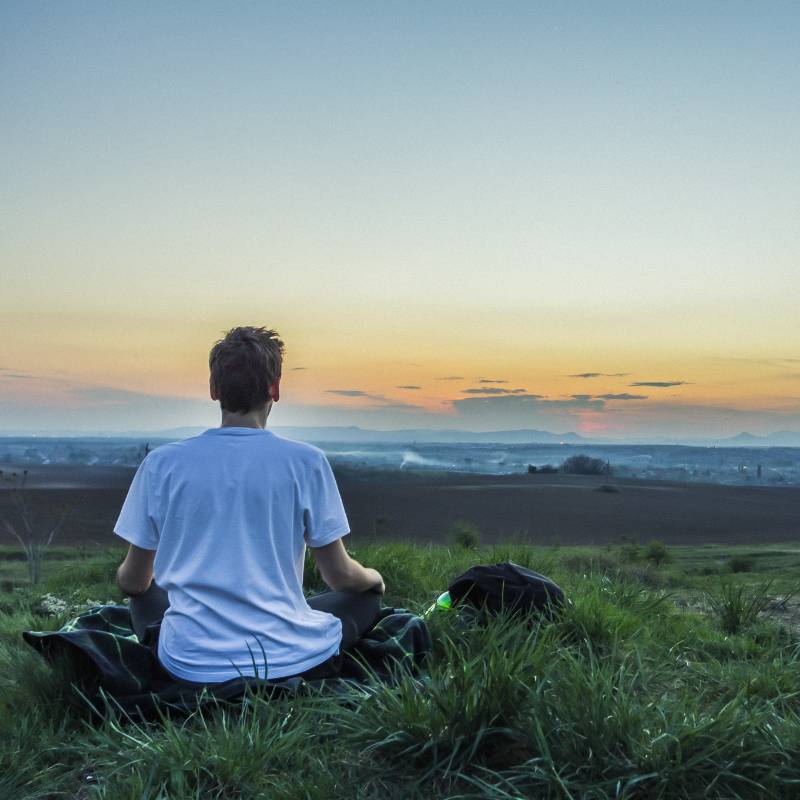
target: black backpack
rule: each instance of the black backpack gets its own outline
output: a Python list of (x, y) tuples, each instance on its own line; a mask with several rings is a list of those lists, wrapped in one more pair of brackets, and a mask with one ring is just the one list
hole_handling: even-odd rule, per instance
[(499, 564), (474, 566), (453, 580), (448, 589), (453, 607), (464, 603), (496, 613), (505, 610), (527, 614), (550, 616), (565, 605), (565, 596), (560, 587), (547, 577), (512, 562), (504, 562)]

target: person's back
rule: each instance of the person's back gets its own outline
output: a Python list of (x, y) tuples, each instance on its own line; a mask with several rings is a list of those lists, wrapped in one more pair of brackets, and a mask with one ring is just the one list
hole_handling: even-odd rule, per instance
[[(223, 425), (186, 440), (151, 450), (137, 471), (114, 531), (133, 546), (118, 575), (131, 586), (131, 559), (149, 555), (156, 583), (140, 596), (160, 591), (163, 618), (158, 638), (158, 659), (177, 679), (210, 684), (249, 674), (275, 678), (298, 674), (322, 664), (339, 652), (343, 639), (342, 618), (348, 625), (350, 642), (379, 607), (357, 594), (372, 586), (382, 592), (380, 575), (349, 559), (339, 541), (350, 529), (328, 460), (318, 448), (277, 436), (264, 429), (270, 403), (254, 426), (251, 409), (228, 411), (223, 401)], [(310, 607), (302, 592), (305, 545), (311, 547), (324, 578), (336, 591), (312, 598)], [(270, 398), (278, 399), (277, 383), (272, 380)], [(132, 597), (132, 615), (136, 601), (140, 610), (145, 602)], [(212, 350), (212, 399), (215, 394)], [(234, 329), (231, 334), (262, 329)], [(364, 618), (366, 605), (373, 610)]]
[(138, 486), (127, 500), (114, 531), (140, 547), (157, 550), (154, 566), (159, 585), (168, 592), (171, 601), (160, 630), (159, 658), (169, 671), (185, 680), (216, 682), (252, 672), (253, 658), (262, 670), (266, 656), (269, 678), (298, 673), (334, 654), (339, 645), (342, 624), (336, 617), (310, 609), (302, 593), (305, 541), (318, 548), (348, 533), (346, 517), (323, 453), (311, 446), (287, 440), (261, 429), (229, 427), (208, 430), (200, 436), (158, 448), (149, 454), (139, 475), (152, 524), (152, 538), (145, 539), (135, 527), (140, 512), (130, 505), (139, 501)]

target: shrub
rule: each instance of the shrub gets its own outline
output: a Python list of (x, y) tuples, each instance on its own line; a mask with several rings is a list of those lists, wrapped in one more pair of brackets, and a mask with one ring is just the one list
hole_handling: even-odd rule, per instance
[(644, 558), (656, 566), (659, 566), (668, 561), (670, 557), (666, 546), (661, 540), (652, 540), (646, 545), (644, 552)]
[(561, 471), (567, 474), (590, 475), (611, 475), (611, 468), (608, 462), (582, 454), (571, 456), (564, 461), (561, 466)]
[(466, 520), (458, 520), (451, 525), (449, 539), (451, 544), (462, 547), (466, 549), (474, 549), (478, 547), (480, 543), (481, 533), (478, 527), (472, 523)]
[(725, 564), (725, 568), (732, 573), (738, 573), (751, 572), (754, 567), (754, 560), (748, 556), (742, 555), (735, 555), (730, 557), (729, 557)]

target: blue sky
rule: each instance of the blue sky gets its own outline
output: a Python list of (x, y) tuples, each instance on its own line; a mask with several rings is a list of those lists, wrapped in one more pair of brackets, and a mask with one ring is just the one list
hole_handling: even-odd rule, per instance
[[(498, 397), (465, 406), (476, 376), (496, 373), (544, 403), (516, 403), (531, 427), (571, 426), (621, 435), (680, 431), (681, 408), (702, 408), (705, 424), (725, 432), (742, 416), (758, 431), (796, 426), (800, 392), (796, 314), (800, 218), (800, 7), (795, 3), (223, 3), (6, 3), (2, 7), (2, 165), (0, 171), (2, 295), (0, 299), (0, 427), (52, 426), (54, 413), (71, 414), (85, 426), (151, 427), (158, 403), (204, 421), (205, 355), (219, 332), (236, 324), (273, 324), (286, 338), (295, 372), (284, 413), (287, 424), (366, 420), (383, 427), (436, 426), (505, 427), (510, 404)], [(568, 411), (586, 391), (584, 372), (630, 373), (630, 382), (603, 376), (591, 388), (593, 414)], [(619, 399), (641, 382), (681, 382), (673, 392), (651, 390), (643, 400)], [(464, 384), (445, 386), (437, 375), (465, 375)]]

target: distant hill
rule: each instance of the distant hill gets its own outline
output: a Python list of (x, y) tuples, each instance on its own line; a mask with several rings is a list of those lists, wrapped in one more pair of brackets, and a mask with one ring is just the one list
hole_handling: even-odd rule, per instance
[[(639, 437), (625, 439), (587, 438), (573, 432), (555, 433), (533, 429), (522, 429), (482, 432), (448, 429), (372, 430), (354, 426), (268, 426), (271, 431), (288, 438), (319, 443), (387, 443), (402, 444), (425, 443), (543, 444), (614, 445), (642, 446), (669, 445), (705, 447), (800, 447), (800, 431), (780, 431), (764, 435), (756, 435), (746, 432), (720, 439)], [(98, 431), (93, 433), (82, 431), (0, 431), (0, 437), (71, 437), (84, 439), (103, 438), (127, 438), (143, 441), (167, 440), (172, 441), (183, 439), (200, 434), (208, 428), (197, 426), (186, 426), (154, 431)]]
[(735, 436), (719, 441), (718, 444), (724, 446), (738, 446), (767, 447), (771, 446), (788, 447), (796, 447), (800, 446), (800, 432), (790, 431), (780, 431), (765, 435), (755, 435), (745, 432), (739, 434)]
[[(541, 443), (545, 444), (562, 443), (588, 443), (592, 441), (572, 432), (557, 434), (539, 430), (527, 429), (490, 432), (477, 432), (444, 429), (440, 430), (415, 429), (407, 430), (376, 430), (364, 429), (357, 426), (330, 426), (312, 427), (290, 426), (268, 426), (277, 434), (289, 438), (317, 442), (394, 443), (487, 443), (520, 444)], [(138, 434), (155, 438), (186, 438), (201, 433), (205, 428), (186, 427)]]

